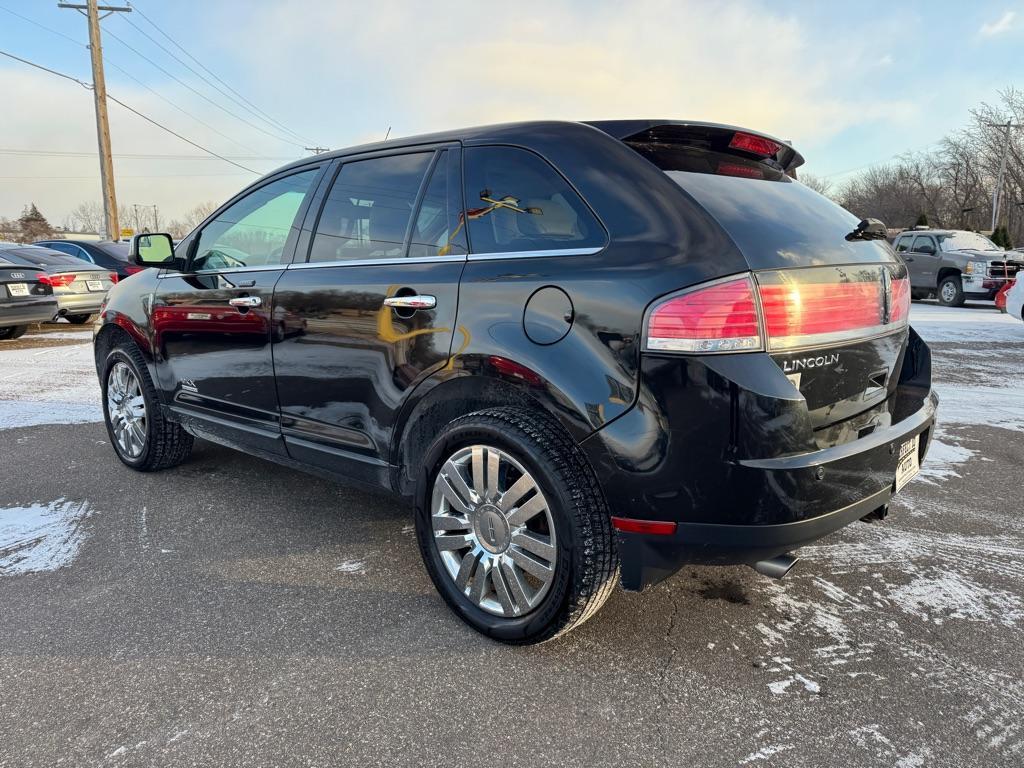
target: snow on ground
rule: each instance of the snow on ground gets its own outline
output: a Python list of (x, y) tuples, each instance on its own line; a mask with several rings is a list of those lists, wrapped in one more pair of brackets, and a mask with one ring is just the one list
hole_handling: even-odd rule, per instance
[(55, 570), (70, 564), (77, 555), (86, 535), (82, 524), (91, 514), (88, 502), (73, 502), (59, 499), (47, 504), (34, 504), (23, 507), (0, 508), (0, 574), (10, 575)]
[(93, 422), (102, 420), (99, 389), (92, 355), (91, 330), (76, 332), (48, 333), (41, 338), (81, 339), (82, 343), (23, 349), (6, 349), (0, 344), (0, 429), (32, 426), (40, 424)]
[(984, 343), (1005, 342), (1024, 343), (1024, 322), (995, 310), (994, 305), (983, 305), (959, 307), (946, 307), (918, 302), (911, 305), (910, 323), (926, 342), (970, 342), (975, 341)]

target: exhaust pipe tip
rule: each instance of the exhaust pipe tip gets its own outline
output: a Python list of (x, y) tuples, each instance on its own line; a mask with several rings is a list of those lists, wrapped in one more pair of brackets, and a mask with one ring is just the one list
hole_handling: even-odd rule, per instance
[(763, 575), (775, 579), (782, 579), (798, 562), (799, 558), (790, 554), (784, 554), (771, 558), (755, 562), (752, 566), (754, 570)]

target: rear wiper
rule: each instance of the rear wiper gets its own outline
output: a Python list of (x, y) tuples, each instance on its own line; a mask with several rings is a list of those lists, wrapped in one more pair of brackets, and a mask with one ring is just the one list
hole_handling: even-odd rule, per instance
[(878, 219), (870, 218), (860, 220), (856, 228), (845, 236), (846, 241), (865, 240), (878, 240), (887, 239), (887, 229), (884, 223)]

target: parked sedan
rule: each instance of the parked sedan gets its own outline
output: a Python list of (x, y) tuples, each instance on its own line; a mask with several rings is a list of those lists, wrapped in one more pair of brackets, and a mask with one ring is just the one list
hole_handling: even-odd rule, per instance
[(48, 240), (35, 242), (35, 245), (49, 248), (117, 273), (119, 280), (123, 279), (144, 269), (131, 262), (129, 255), (129, 247), (127, 243), (107, 241), (65, 240)]
[(0, 243), (0, 257), (12, 264), (38, 275), (38, 281), (50, 286), (57, 301), (57, 309), (46, 320), (63, 317), (73, 324), (85, 324), (92, 314), (100, 310), (107, 292), (118, 280), (118, 274), (97, 266), (87, 264), (78, 259), (59, 252), (37, 246), (14, 243)]
[(11, 263), (0, 256), (0, 341), (15, 339), (24, 334), (28, 328), (29, 324), (47, 321), (53, 317), (57, 310), (57, 303), (51, 286), (38, 280), (38, 272)]

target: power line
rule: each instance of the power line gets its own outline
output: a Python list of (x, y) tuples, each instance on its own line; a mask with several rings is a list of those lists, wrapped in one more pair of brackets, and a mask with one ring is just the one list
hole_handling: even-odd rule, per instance
[(270, 132), (219, 104), (188, 84), (142, 53), (111, 31), (107, 30), (107, 34), (129, 50), (172, 79), (198, 96), (227, 114), (254, 129), (279, 141), (301, 147), (302, 145), (292, 140)]
[[(91, 158), (95, 156), (95, 152), (63, 150), (42, 150), (11, 148), (0, 148), (0, 155), (29, 156), (76, 157)], [(216, 159), (206, 155), (186, 154), (113, 153), (113, 156), (120, 159), (139, 160), (207, 160)], [(248, 160), (291, 161), (298, 158), (294, 156), (227, 155), (225, 156), (237, 160)]]
[[(254, 170), (214, 152), (166, 127), (108, 93), (107, 97), (124, 108), (164, 131), (212, 156), (241, 169), (257, 175), (263, 175), (258, 171)], [(92, 85), (73, 77), (4, 51), (0, 49), (0, 54), (46, 72), (76, 83), (92, 91)]]
[(30, 18), (9, 9), (0, 5), (0, 9), (29, 23), (39, 28), (70, 41), (75, 44), (83, 47), (87, 47), (85, 44), (64, 33), (46, 26)]
[[(210, 87), (242, 108), (254, 111), (266, 122), (272, 126), (294, 136), (304, 142), (308, 143), (308, 139), (303, 139), (300, 135), (274, 120), (250, 103), (245, 103), (220, 87), (179, 57), (129, 18), (123, 17), (124, 21), (132, 27)], [(173, 43), (171, 39), (147, 18), (146, 20)], [(181, 46), (175, 43), (178, 48), (184, 51)]]

